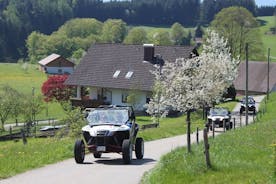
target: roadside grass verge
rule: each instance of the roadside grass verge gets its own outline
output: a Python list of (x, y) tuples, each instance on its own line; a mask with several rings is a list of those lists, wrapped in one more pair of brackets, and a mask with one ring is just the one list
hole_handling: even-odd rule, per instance
[[(73, 158), (73, 150), (75, 139), (71, 138), (58, 139), (56, 138), (29, 138), (27, 144), (23, 146), (22, 140), (16, 141), (8, 141), (0, 142), (0, 179), (10, 177), (28, 170), (41, 167), (45, 165), (58, 162), (69, 158)], [(186, 130), (185, 115), (175, 118), (165, 118), (161, 120), (159, 128), (147, 129), (139, 132), (139, 135), (143, 137), (146, 140), (151, 140), (163, 138), (181, 134), (184, 134)], [(136, 118), (140, 125), (145, 124), (151, 123), (151, 118), (144, 116), (140, 116)], [(193, 127), (200, 126), (201, 120), (196, 113), (193, 117), (192, 125), (194, 123)]]
[(12, 141), (4, 142), (0, 142), (0, 179), (6, 178), (28, 170), (44, 166), (44, 165), (53, 163), (72, 157), (74, 142), (72, 139), (61, 139), (61, 140), (46, 138), (48, 139), (38, 139), (32, 138), (28, 139), (28, 143), (24, 146), (21, 140), (17, 142)]
[(203, 144), (202, 142), (198, 145), (192, 145), (192, 153), (187, 155), (185, 147), (179, 148), (164, 156), (162, 158), (155, 168), (145, 174), (143, 178), (142, 183), (209, 183), (271, 183), (271, 184), (276, 182), (276, 172), (275, 168), (276, 158), (275, 151), (272, 145), (276, 143), (276, 121), (275, 117), (276, 109), (276, 92), (270, 96), (270, 100), (267, 105), (267, 110), (260, 120), (249, 126), (231, 131), (216, 137), (215, 139), (209, 139), (210, 149), (210, 156), (212, 167), (211, 169), (207, 169), (205, 164)]
[[(182, 115), (182, 116), (174, 118), (168, 118), (170, 117), (160, 119), (160, 123), (158, 128), (152, 128), (143, 130), (138, 132), (138, 136), (143, 137), (144, 140), (147, 141), (164, 138), (170, 137), (178, 135), (186, 134), (187, 128), (186, 119), (186, 115)], [(195, 132), (197, 127), (201, 129), (202, 130), (205, 124), (205, 120), (202, 119), (202, 112), (195, 112), (191, 114), (191, 130)], [(151, 122), (151, 117), (143, 116), (141, 117), (137, 117), (137, 122), (139, 125), (152, 123)]]
[[(27, 144), (23, 146), (22, 140), (16, 141), (10, 141), (0, 142), (0, 179), (7, 178), (26, 171), (32, 169), (41, 167), (45, 165), (57, 162), (69, 158), (73, 158), (73, 150), (75, 139), (71, 138), (60, 139), (52, 138), (29, 138)], [(160, 120), (160, 126), (157, 128), (148, 129), (138, 132), (139, 136), (143, 137), (146, 141), (164, 138), (184, 134), (186, 133), (186, 115), (182, 115), (182, 116), (174, 118), (164, 118)], [(204, 120), (202, 120), (202, 111), (192, 113), (192, 131), (195, 131), (198, 126), (201, 130), (204, 126)], [(137, 123), (140, 125), (152, 123), (151, 117), (145, 116), (137, 116)], [(224, 104), (227, 106), (228, 103)]]

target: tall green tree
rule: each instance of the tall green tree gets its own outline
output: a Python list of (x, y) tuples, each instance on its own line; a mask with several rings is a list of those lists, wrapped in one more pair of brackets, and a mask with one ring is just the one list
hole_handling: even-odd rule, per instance
[(227, 8), (233, 6), (237, 6), (246, 8), (249, 11), (254, 15), (256, 14), (256, 7), (255, 0), (203, 0), (202, 4), (201, 13), (201, 21), (205, 23), (208, 23), (212, 21), (217, 13), (221, 11), (223, 8)]
[(154, 34), (152, 40), (153, 38), (153, 43), (156, 45), (172, 45), (172, 42), (170, 38), (169, 32), (164, 30), (160, 30), (160, 31)]
[(248, 10), (242, 7), (229, 7), (231, 8), (226, 8), (222, 10), (216, 15), (214, 20), (211, 23), (211, 27), (215, 30), (228, 41), (228, 45), (230, 49), (230, 53), (231, 53), (233, 57), (241, 56), (241, 59), (245, 58), (245, 46), (247, 42), (249, 45), (249, 57), (254, 60), (259, 59), (263, 59), (263, 44), (261, 40), (260, 33), (257, 20), (253, 16)]
[(18, 100), (21, 96), (21, 95), (17, 90), (13, 88), (8, 85), (3, 85), (5, 86), (1, 86), (0, 91), (0, 113), (1, 129), (5, 130), (4, 129), (4, 125), (8, 118), (11, 117), (11, 116), (13, 112), (20, 104), (18, 104), (19, 100)]
[(124, 43), (129, 44), (142, 44), (147, 42), (147, 35), (146, 31), (142, 28), (136, 27), (138, 28), (132, 28), (129, 32), (124, 41)]
[(102, 40), (103, 42), (112, 43), (119, 43), (123, 42), (123, 41), (125, 37), (127, 32), (126, 23), (123, 21), (119, 19), (108, 19), (108, 20), (104, 22), (102, 33)]
[(96, 35), (100, 35), (102, 31), (103, 23), (93, 18), (75, 18), (77, 19), (72, 19), (68, 21), (58, 29), (58, 32), (65, 34), (70, 38), (77, 37), (85, 38), (91, 35), (91, 34)]
[(184, 43), (184, 41), (187, 35), (185, 31), (183, 26), (182, 25), (178, 23), (174, 23), (171, 27), (171, 37), (175, 45), (183, 45)]
[(33, 63), (37, 62), (38, 61), (42, 58), (46, 56), (47, 55), (47, 51), (45, 49), (45, 44), (47, 40), (47, 36), (41, 33), (35, 31), (31, 33), (26, 40), (26, 48), (27, 46), (29, 60)]

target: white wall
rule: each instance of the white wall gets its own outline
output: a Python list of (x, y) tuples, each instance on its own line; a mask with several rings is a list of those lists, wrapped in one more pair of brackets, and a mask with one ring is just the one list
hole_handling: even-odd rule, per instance
[[(115, 89), (111, 89), (112, 93), (112, 104), (117, 105), (129, 105), (131, 104), (123, 103), (122, 100), (122, 94), (124, 93), (128, 93), (128, 94), (132, 93), (126, 90)], [(135, 111), (136, 110), (143, 110), (146, 103), (147, 92), (141, 91), (137, 91), (136, 94), (137, 92), (138, 99), (139, 99), (137, 104), (135, 105), (136, 107)]]
[(59, 69), (61, 69), (61, 72), (62, 74), (67, 73), (71, 73), (69, 74), (73, 73), (73, 67), (46, 67), (47, 69), (47, 73), (52, 74), (59, 74)]

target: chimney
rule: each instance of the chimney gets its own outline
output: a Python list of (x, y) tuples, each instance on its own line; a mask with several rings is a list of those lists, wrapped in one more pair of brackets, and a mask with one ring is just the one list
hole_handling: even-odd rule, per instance
[(152, 44), (145, 44), (143, 45), (144, 49), (144, 61), (149, 62), (151, 62), (151, 64), (154, 60), (154, 45)]

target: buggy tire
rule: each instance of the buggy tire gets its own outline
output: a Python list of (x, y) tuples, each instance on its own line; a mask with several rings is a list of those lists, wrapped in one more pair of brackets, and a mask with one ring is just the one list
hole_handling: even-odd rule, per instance
[(129, 139), (125, 139), (124, 141), (123, 139), (122, 150), (122, 156), (124, 164), (130, 164), (132, 159), (132, 147), (131, 143)]
[(253, 110), (253, 115), (256, 115), (256, 109)]
[(94, 158), (101, 158), (102, 153), (98, 152), (94, 152), (96, 153), (93, 153)]
[(230, 122), (230, 129), (233, 129), (233, 122)]
[(240, 114), (241, 116), (244, 110), (243, 108), (240, 108)]
[(83, 163), (85, 156), (85, 146), (83, 140), (78, 140), (75, 142), (74, 151), (74, 155), (76, 163), (80, 164)]
[(143, 138), (140, 138), (140, 137), (136, 139), (135, 146), (135, 154), (137, 159), (142, 159), (144, 155), (144, 143)]

